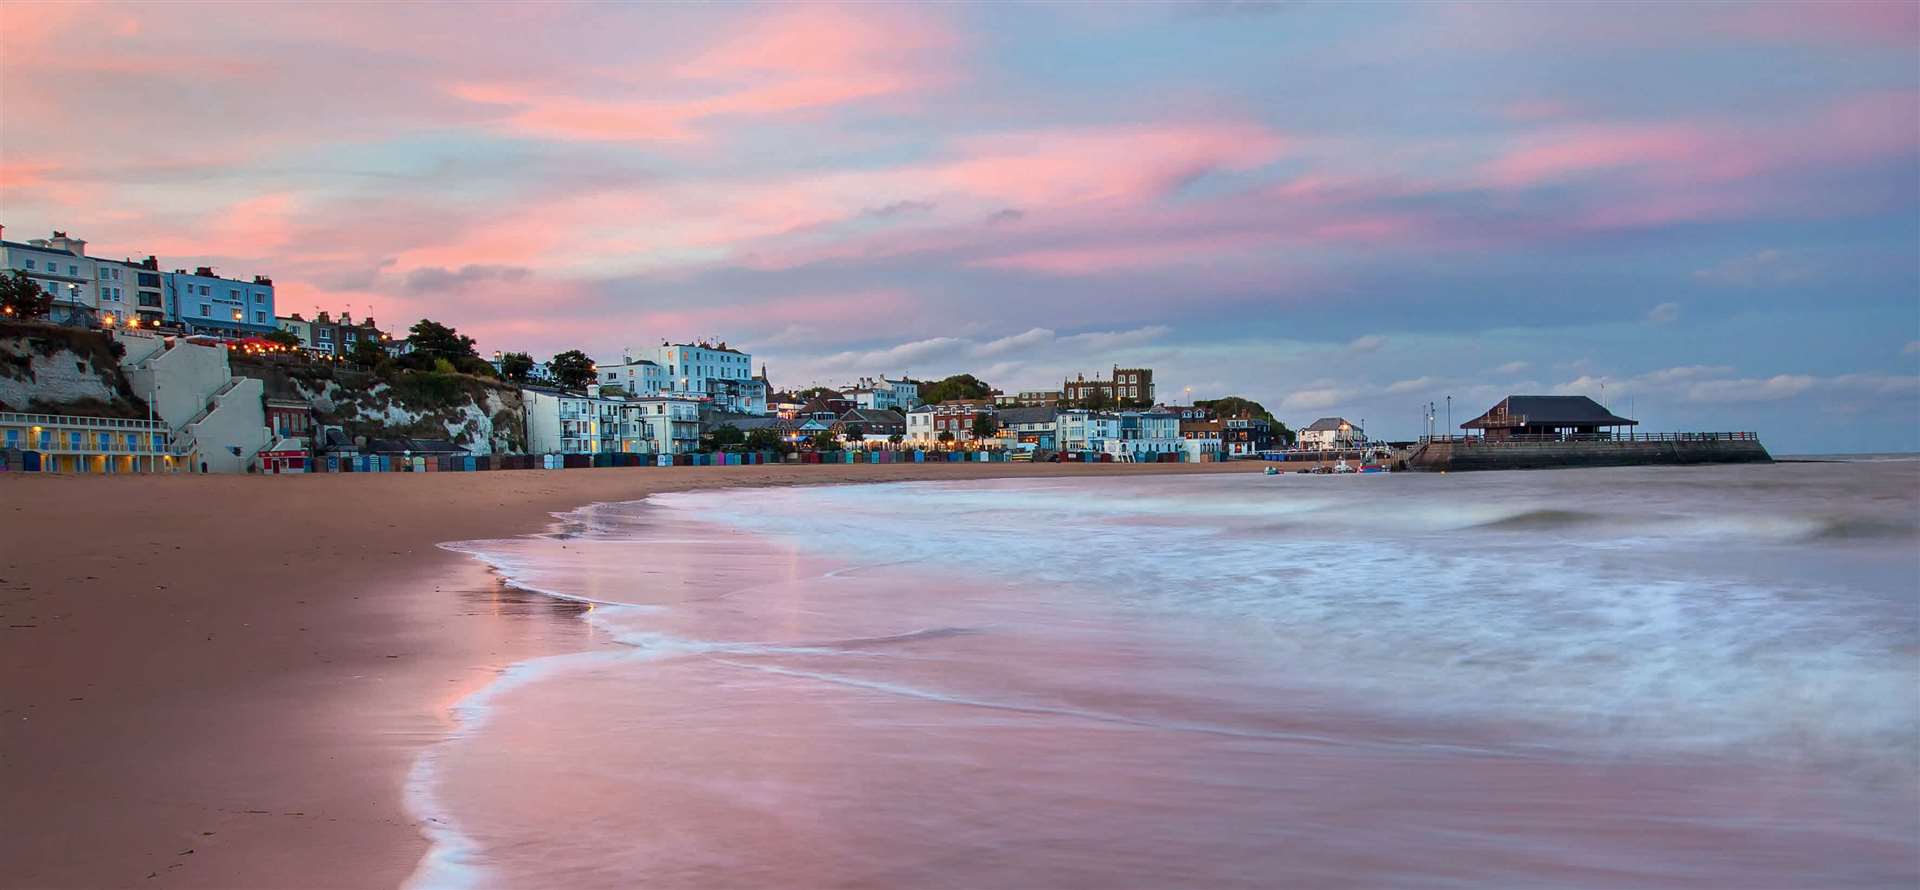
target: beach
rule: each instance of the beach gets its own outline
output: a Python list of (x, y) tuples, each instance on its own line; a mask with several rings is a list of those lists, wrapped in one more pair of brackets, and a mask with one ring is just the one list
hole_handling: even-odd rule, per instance
[(413, 872), (428, 844), (404, 803), (404, 787), (415, 756), (453, 730), (452, 706), (522, 659), (577, 650), (586, 628), (565, 603), (505, 590), (479, 563), (437, 547), (443, 542), (539, 533), (554, 512), (678, 491), (822, 483), (1258, 472), (1258, 465), (1032, 465), (988, 464), (614, 469), (406, 475), (65, 477), (0, 475), (0, 809), (0, 870), (8, 887), (396, 887)]

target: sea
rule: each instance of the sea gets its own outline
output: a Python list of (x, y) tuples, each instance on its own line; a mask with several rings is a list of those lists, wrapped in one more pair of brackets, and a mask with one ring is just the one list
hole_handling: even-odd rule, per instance
[(1128, 476), (734, 489), (592, 505), (560, 516), (546, 535), (447, 544), (489, 565), (509, 587), (581, 603), (582, 651), (516, 664), (456, 707), (459, 730), (416, 762), (407, 793), (434, 846), (409, 883), (418, 888), (1882, 888), (1920, 885), (1920, 459), (1895, 456), (1860, 461), (1450, 474)]

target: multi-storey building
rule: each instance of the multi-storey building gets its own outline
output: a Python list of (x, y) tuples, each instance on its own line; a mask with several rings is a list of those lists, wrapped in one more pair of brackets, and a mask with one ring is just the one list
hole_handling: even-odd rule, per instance
[(85, 255), (85, 240), (70, 237), (65, 232), (55, 231), (50, 238), (32, 240), (26, 243), (6, 241), (0, 237), (0, 262), (9, 272), (20, 271), (32, 282), (53, 298), (49, 319), (59, 324), (94, 325), (98, 306), (97, 275), (93, 260)]
[[(952, 441), (963, 442), (975, 440), (974, 429), (976, 419), (982, 416), (993, 417), (996, 410), (990, 399), (948, 400), (939, 404), (917, 407), (908, 413), (908, 437), (923, 441), (939, 441), (943, 433), (952, 433)], [(914, 422), (917, 415), (920, 419), (919, 423)]]
[(297, 312), (289, 316), (273, 318), (277, 328), (296, 334), (307, 351), (328, 356), (346, 356), (362, 339), (376, 342), (393, 354), (391, 336), (377, 327), (375, 320), (369, 317), (356, 322), (349, 312), (342, 312), (337, 319), (323, 310), (310, 321)]
[(997, 415), (1001, 428), (1001, 435), (1017, 446), (1029, 449), (1053, 449), (1057, 447), (1060, 410), (1050, 405), (998, 408)]
[(858, 407), (865, 409), (906, 411), (918, 404), (918, 383), (903, 379), (892, 379), (883, 377), (860, 378), (856, 385), (843, 388), (844, 393), (854, 401)]
[(1300, 447), (1323, 450), (1351, 448), (1365, 443), (1364, 431), (1343, 417), (1322, 417), (1301, 431), (1299, 437)]
[(1120, 368), (1116, 366), (1112, 370), (1112, 378), (1087, 380), (1083, 374), (1063, 383), (1062, 394), (1064, 401), (1070, 404), (1084, 405), (1095, 399), (1114, 405), (1143, 406), (1151, 405), (1155, 400), (1155, 388), (1152, 368)]
[(267, 333), (276, 330), (273, 281), (265, 276), (255, 276), (251, 282), (217, 276), (213, 268), (202, 266), (191, 273), (179, 269), (164, 276), (168, 321), (181, 326), (192, 333), (240, 337)]
[(1238, 417), (1223, 419), (1222, 437), (1229, 454), (1236, 457), (1253, 455), (1271, 449), (1273, 441), (1270, 424), (1265, 418)]
[(698, 449), (701, 430), (700, 416), (702, 402), (696, 399), (670, 395), (624, 399), (621, 417), (619, 450), (635, 453), (674, 454), (688, 453)]
[(701, 341), (695, 343), (675, 344), (663, 342), (661, 346), (629, 351), (620, 364), (607, 367), (620, 369), (624, 381), (624, 371), (637, 360), (652, 362), (662, 368), (659, 389), (638, 395), (666, 394), (706, 398), (723, 410), (733, 413), (763, 415), (767, 412), (768, 389), (764, 379), (754, 375), (749, 354), (728, 347), (724, 342), (712, 343)]
[(170, 452), (168, 427), (165, 421), (53, 414), (0, 412), (0, 449), (35, 452), (35, 464), (10, 469), (35, 469), (45, 472), (87, 473), (147, 473), (173, 470), (174, 459)]
[(1116, 415), (1083, 409), (1067, 409), (1061, 412), (1058, 423), (1058, 447), (1065, 451), (1103, 451), (1106, 441), (1118, 438), (1120, 434), (1120, 419)]
[(1015, 407), (1032, 407), (1055, 406), (1065, 399), (1062, 391), (1022, 391), (1016, 394), (1000, 394), (995, 396), (995, 405), (1002, 408)]
[(1119, 413), (1117, 435), (1105, 441), (1103, 450), (1125, 460), (1146, 461), (1158, 460), (1162, 454), (1183, 454), (1187, 447), (1180, 433), (1180, 421), (1178, 415), (1169, 411), (1154, 411), (1128, 411)]
[(620, 450), (613, 445), (618, 442), (625, 399), (602, 397), (596, 386), (587, 394), (532, 387), (522, 388), (529, 452), (539, 454), (593, 454)]
[(626, 355), (622, 363), (614, 365), (596, 365), (602, 387), (618, 386), (626, 394), (636, 396), (656, 395), (668, 389), (665, 367), (649, 359), (636, 359)]

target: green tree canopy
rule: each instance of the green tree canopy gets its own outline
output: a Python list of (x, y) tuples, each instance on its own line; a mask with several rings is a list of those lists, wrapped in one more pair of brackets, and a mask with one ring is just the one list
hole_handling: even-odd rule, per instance
[(815, 398), (844, 398), (843, 394), (839, 391), (825, 386), (816, 386), (801, 391), (795, 394), (802, 402)]
[(944, 443), (950, 443), (954, 441), (956, 437), (950, 430), (943, 430), (937, 435), (937, 440)]
[(1296, 433), (1276, 418), (1258, 402), (1240, 396), (1228, 396), (1219, 399), (1194, 401), (1194, 406), (1210, 410), (1217, 418), (1256, 418), (1268, 421), (1271, 434), (1279, 444), (1291, 446), (1297, 439)]
[(581, 390), (596, 380), (593, 360), (580, 350), (570, 350), (555, 355), (548, 363), (549, 368), (561, 388), (568, 390)]
[(370, 338), (363, 338), (356, 341), (346, 357), (355, 364), (365, 368), (373, 368), (389, 357), (380, 343)]
[(784, 453), (788, 451), (789, 447), (775, 430), (763, 427), (748, 431), (745, 435), (744, 443), (750, 451), (770, 451)]
[(1114, 401), (1105, 389), (1096, 388), (1089, 391), (1088, 395), (1081, 401), (1081, 406), (1093, 411), (1104, 411), (1115, 407)]
[(821, 431), (811, 438), (812, 448), (817, 451), (823, 451), (838, 450), (840, 444), (830, 431)]
[(19, 270), (13, 270), (10, 276), (0, 277), (0, 317), (19, 319), (31, 319), (45, 317), (51, 310), (53, 298)]
[(957, 374), (932, 383), (921, 382), (919, 388), (920, 399), (927, 404), (936, 404), (941, 402), (965, 399), (982, 399), (990, 396), (993, 390), (989, 385), (970, 374)]
[(416, 351), (426, 353), (434, 357), (452, 360), (476, 355), (473, 338), (458, 334), (456, 329), (423, 318), (410, 328), (410, 339)]
[(858, 423), (849, 423), (845, 425), (842, 437), (849, 442), (858, 442), (863, 440), (865, 435), (865, 429), (863, 425)]
[(731, 424), (724, 424), (713, 429), (708, 435), (709, 442), (715, 449), (740, 445), (746, 442), (747, 436), (738, 428)]
[(262, 336), (262, 339), (290, 349), (297, 349), (302, 345), (297, 334), (285, 329), (277, 329)]
[(982, 439), (994, 437), (1000, 428), (997, 418), (989, 414), (981, 413), (974, 416), (971, 427), (974, 436)]
[(528, 382), (535, 363), (532, 357), (528, 353), (522, 352), (509, 352), (501, 356), (500, 371), (503, 377), (513, 382), (522, 383)]

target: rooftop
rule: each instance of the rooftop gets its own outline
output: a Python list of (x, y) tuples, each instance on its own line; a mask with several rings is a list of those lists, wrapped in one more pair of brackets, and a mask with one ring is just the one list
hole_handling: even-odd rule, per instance
[(1510, 395), (1481, 416), (1460, 425), (1462, 429), (1507, 428), (1525, 426), (1622, 426), (1637, 425), (1637, 421), (1616, 415), (1587, 396), (1530, 396)]

